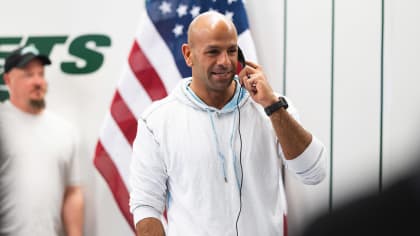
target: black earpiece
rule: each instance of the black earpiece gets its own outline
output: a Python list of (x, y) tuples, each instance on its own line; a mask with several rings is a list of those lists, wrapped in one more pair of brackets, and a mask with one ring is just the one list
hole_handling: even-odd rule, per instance
[(238, 45), (238, 60), (242, 67), (243, 68), (246, 66), (245, 59), (244, 55), (240, 47)]

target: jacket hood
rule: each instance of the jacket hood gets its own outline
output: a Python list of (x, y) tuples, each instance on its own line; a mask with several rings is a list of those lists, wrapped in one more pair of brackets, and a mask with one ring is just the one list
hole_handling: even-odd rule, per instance
[(237, 84), (235, 94), (231, 100), (221, 109), (216, 108), (208, 105), (197, 96), (189, 87), (190, 83), (191, 83), (192, 79), (191, 77), (181, 80), (177, 85), (171, 94), (174, 96), (181, 102), (186, 105), (198, 110), (214, 112), (221, 114), (234, 112), (237, 106), (242, 107), (249, 98), (249, 95), (245, 88), (241, 87), (237, 76), (235, 76), (233, 81)]

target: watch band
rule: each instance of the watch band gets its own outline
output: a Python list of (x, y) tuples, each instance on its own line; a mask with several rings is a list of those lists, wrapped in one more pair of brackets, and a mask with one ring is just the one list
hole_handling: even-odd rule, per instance
[(271, 105), (264, 108), (266, 114), (269, 116), (276, 111), (283, 107), (285, 109), (289, 108), (288, 107), (288, 104), (284, 97), (279, 97), (279, 101), (274, 103)]

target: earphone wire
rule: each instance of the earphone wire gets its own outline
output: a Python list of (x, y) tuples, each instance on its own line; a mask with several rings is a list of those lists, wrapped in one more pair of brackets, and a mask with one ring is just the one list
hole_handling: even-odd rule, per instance
[(238, 236), (239, 234), (238, 225), (239, 219), (242, 209), (242, 196), (243, 176), (242, 157), (242, 141), (240, 125), (240, 120), (241, 116), (240, 115), (239, 100), (241, 96), (242, 88), (242, 86), (240, 85), (238, 97), (237, 98), (236, 107), (238, 111), (238, 131), (240, 143), (239, 155), (240, 169), (241, 176), (239, 188), (239, 210), (236, 221), (236, 235)]

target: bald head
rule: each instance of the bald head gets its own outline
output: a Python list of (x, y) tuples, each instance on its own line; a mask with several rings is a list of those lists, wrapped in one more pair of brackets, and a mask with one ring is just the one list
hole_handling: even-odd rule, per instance
[(197, 38), (207, 35), (215, 31), (223, 31), (228, 34), (234, 34), (236, 37), (237, 33), (236, 28), (232, 21), (227, 18), (222, 14), (215, 11), (209, 11), (199, 15), (193, 20), (189, 26), (188, 31), (188, 43), (192, 48)]
[[(211, 101), (204, 99), (209, 94), (217, 94), (223, 98), (221, 104), (224, 104), (225, 100), (230, 98), (234, 91), (235, 85), (232, 81), (236, 73), (238, 53), (238, 37), (236, 29), (232, 21), (219, 13), (213, 11), (200, 14), (191, 23), (188, 30), (188, 43), (182, 45), (182, 51), (186, 63), (192, 70), (192, 81), (190, 86), (198, 96), (211, 104)], [(217, 104), (215, 107), (219, 107)]]

